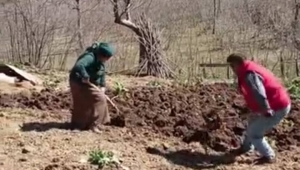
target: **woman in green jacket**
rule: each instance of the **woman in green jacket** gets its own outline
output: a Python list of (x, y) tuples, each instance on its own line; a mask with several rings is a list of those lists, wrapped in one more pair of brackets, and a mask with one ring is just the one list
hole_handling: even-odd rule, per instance
[(107, 123), (110, 121), (110, 117), (108, 111), (106, 98), (105, 93), (105, 67), (104, 63), (112, 57), (114, 53), (114, 49), (110, 44), (106, 43), (95, 43), (90, 47), (88, 47), (85, 51), (77, 60), (70, 73), (69, 79), (73, 102), (72, 118), (71, 121), (72, 128), (84, 130), (98, 130), (99, 125)]

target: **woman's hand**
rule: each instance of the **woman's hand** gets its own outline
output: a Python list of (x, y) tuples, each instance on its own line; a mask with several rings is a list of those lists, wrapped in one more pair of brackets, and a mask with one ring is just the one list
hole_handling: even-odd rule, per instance
[(104, 94), (106, 90), (106, 88), (104, 87), (100, 87), (100, 89)]
[(89, 79), (87, 78), (88, 79), (83, 78), (82, 81), (82, 82), (86, 84), (90, 83)]

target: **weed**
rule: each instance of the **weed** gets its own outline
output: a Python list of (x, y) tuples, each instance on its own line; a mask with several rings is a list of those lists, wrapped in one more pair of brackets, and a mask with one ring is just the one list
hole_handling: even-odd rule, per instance
[(300, 98), (300, 79), (298, 78), (294, 79), (292, 81), (285, 83), (285, 87), (286, 86), (289, 93), (291, 97), (291, 98), (299, 100)]
[(147, 83), (147, 86), (156, 87), (161, 87), (161, 83), (159, 81), (155, 80), (153, 81), (151, 81)]
[(290, 120), (284, 119), (283, 119), (281, 123), (280, 122), (280, 126), (286, 131), (290, 131), (289, 130), (293, 129), (294, 125), (294, 122)]
[(115, 95), (121, 95), (123, 93), (128, 91), (128, 89), (126, 89), (122, 83), (118, 82), (114, 82), (113, 88)]
[(102, 168), (106, 166), (117, 165), (119, 164), (119, 162), (117, 158), (116, 158), (112, 152), (107, 152), (100, 150), (94, 150), (96, 151), (91, 151), (89, 155), (89, 159), (88, 160), (91, 164), (99, 166), (99, 168)]

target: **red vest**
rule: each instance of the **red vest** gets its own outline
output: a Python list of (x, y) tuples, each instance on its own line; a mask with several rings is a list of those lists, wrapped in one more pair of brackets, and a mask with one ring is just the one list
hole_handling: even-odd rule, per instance
[(245, 83), (245, 77), (248, 71), (252, 71), (258, 74), (262, 77), (263, 81), (263, 83), (266, 93), (267, 99), (272, 110), (276, 111), (279, 110), (283, 109), (289, 105), (290, 103), (290, 98), (286, 90), (279, 80), (274, 76), (272, 72), (262, 66), (251, 61), (246, 61), (238, 68), (237, 73), (239, 88), (250, 110), (260, 113), (265, 111), (260, 109), (256, 101), (254, 100), (253, 95), (250, 90)]

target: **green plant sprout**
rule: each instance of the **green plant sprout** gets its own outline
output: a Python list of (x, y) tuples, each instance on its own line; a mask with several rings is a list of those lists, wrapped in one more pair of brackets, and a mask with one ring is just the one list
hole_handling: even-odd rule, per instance
[(161, 83), (159, 81), (155, 80), (153, 81), (151, 81), (146, 84), (149, 86), (156, 87), (160, 87), (161, 85)]
[(119, 82), (115, 82), (113, 86), (114, 92), (117, 94), (115, 95), (119, 95), (123, 93), (128, 91), (129, 90), (125, 88), (123, 84)]
[(96, 151), (91, 151), (89, 155), (89, 159), (88, 160), (91, 164), (96, 165), (100, 168), (103, 168), (107, 166), (116, 165), (120, 164), (119, 160), (116, 158), (112, 152), (108, 152), (100, 150), (94, 150)]
[(291, 98), (299, 100), (300, 98), (300, 80), (299, 78), (295, 78), (297, 79), (294, 79), (291, 81), (285, 84), (289, 93), (291, 97)]

